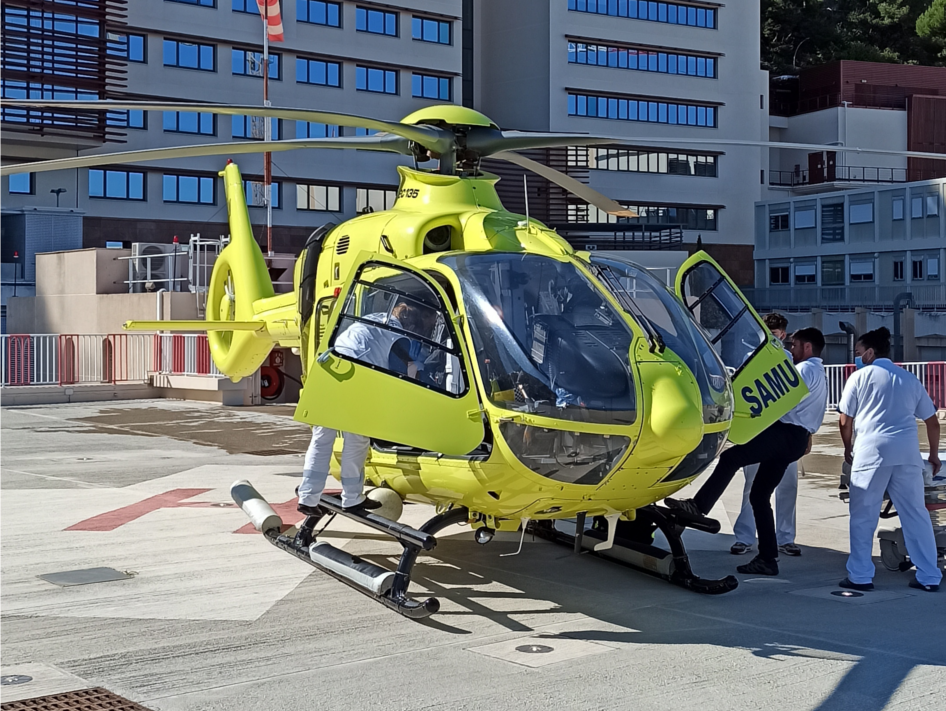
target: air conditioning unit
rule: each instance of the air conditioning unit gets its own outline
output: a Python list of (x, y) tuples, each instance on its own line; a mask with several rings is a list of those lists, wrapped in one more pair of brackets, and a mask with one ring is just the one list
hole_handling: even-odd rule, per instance
[(188, 281), (189, 251), (187, 246), (179, 244), (153, 243), (132, 243), (130, 291), (134, 294), (163, 289), (169, 291), (188, 291)]

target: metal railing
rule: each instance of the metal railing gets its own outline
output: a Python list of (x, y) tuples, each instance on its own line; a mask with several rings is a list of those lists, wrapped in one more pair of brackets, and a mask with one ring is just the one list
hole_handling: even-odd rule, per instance
[[(946, 362), (912, 362), (898, 363), (899, 366), (916, 376), (925, 387), (937, 409), (946, 409)], [(844, 386), (850, 376), (856, 369), (854, 364), (824, 366), (828, 389), (828, 402), (827, 406), (829, 410), (836, 410), (841, 398)]]
[(913, 283), (888, 286), (840, 286), (834, 287), (812, 286), (794, 286), (759, 288), (744, 287), (742, 291), (756, 309), (762, 311), (785, 309), (785, 310), (819, 308), (853, 312), (855, 305), (873, 310), (892, 311), (894, 301), (897, 295), (904, 292), (912, 293), (917, 309), (946, 309), (946, 284), (919, 284)]
[(206, 335), (202, 334), (119, 334), (12, 334), (0, 336), (0, 387), (55, 385), (107, 384), (147, 382), (151, 374), (158, 373), (223, 377), (212, 361)]
[(899, 183), (922, 179), (913, 177), (913, 172), (905, 168), (854, 166), (837, 166), (833, 168), (827, 168), (814, 174), (810, 170), (789, 171), (769, 170), (769, 185), (787, 187), (836, 182), (891, 183)]

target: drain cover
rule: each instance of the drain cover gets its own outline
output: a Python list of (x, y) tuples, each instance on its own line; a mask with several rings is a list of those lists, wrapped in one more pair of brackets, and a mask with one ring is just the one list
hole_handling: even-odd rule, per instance
[(33, 677), (26, 675), (7, 675), (3, 676), (0, 676), (0, 685), (6, 686), (9, 685), (15, 685), (27, 683), (33, 680)]
[(554, 648), (549, 646), (536, 644), (528, 644), (515, 647), (516, 651), (529, 654), (536, 654), (549, 653), (554, 651)]
[(838, 597), (849, 598), (863, 597), (863, 593), (854, 591), (846, 590), (838, 590), (830, 592), (831, 594)]
[(37, 577), (53, 584), (64, 587), (128, 579), (133, 577), (127, 573), (106, 567), (95, 568), (44, 574)]
[(116, 695), (102, 688), (91, 688), (59, 694), (50, 695), (0, 704), (0, 711), (49, 711), (53, 709), (57, 711), (149, 711), (145, 707)]

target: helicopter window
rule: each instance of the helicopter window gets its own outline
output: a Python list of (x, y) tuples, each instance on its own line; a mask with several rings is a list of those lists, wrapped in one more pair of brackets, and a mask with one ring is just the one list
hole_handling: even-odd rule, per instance
[(718, 270), (708, 263), (702, 263), (687, 272), (683, 280), (685, 303), (697, 322), (706, 332), (725, 365), (736, 373), (767, 340), (767, 333), (751, 313), (748, 305)]
[(733, 401), (723, 365), (707, 338), (677, 298), (643, 268), (617, 257), (591, 256), (591, 263), (600, 269), (603, 282), (632, 315), (638, 313), (659, 333), (664, 344), (684, 361), (693, 373), (700, 385), (704, 422), (708, 424), (728, 420), (732, 413)]
[(467, 382), (460, 351), (451, 328), (449, 315), (435, 290), (419, 276), (387, 266), (369, 265), (361, 267), (344, 305), (330, 345), (336, 355), (446, 394), (459, 397), (467, 392)]
[(492, 403), (497, 407), (562, 419), (605, 424), (630, 424), (636, 420), (636, 394), (628, 357), (632, 333), (596, 287), (571, 264), (536, 254), (474, 254), (442, 256), (441, 262), (453, 269), (459, 278), (484, 387)]
[(503, 437), (519, 461), (536, 473), (556, 481), (573, 484), (592, 485), (600, 484), (617, 465), (630, 444), (630, 437), (573, 432), (521, 425), (513, 422), (502, 422), (499, 427)]

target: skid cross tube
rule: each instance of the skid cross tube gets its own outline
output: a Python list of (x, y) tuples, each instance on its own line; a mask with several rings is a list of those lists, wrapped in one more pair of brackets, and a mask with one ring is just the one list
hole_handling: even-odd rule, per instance
[[(358, 510), (352, 511), (343, 509), (337, 497), (323, 496), (319, 505), (325, 513), (315, 516), (307, 516), (295, 532), (279, 533), (277, 528), (266, 531), (265, 536), (273, 545), (291, 554), (410, 619), (422, 619), (438, 612), (440, 608), (439, 599), (432, 597), (422, 600), (415, 600), (408, 595), (411, 573), (419, 554), (433, 549), (437, 542), (435, 534), (450, 526), (468, 520), (468, 511), (464, 508), (452, 508), (435, 516), (418, 529), (386, 519), (378, 515)], [(310, 546), (316, 539), (315, 528), (324, 516), (338, 514), (354, 520), (391, 536), (401, 544), (403, 549), (390, 590), (378, 594), (346, 576), (319, 563), (310, 552)]]

